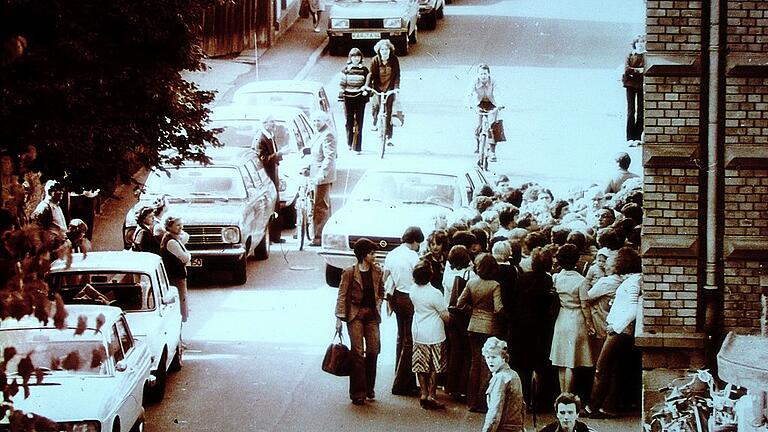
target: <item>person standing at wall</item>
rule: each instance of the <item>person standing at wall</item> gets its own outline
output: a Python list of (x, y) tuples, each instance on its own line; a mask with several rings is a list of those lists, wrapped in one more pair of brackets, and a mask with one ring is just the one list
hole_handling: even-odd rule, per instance
[(632, 42), (632, 50), (628, 56), (625, 63), (624, 72), (622, 76), (622, 83), (626, 90), (627, 104), (627, 114), (626, 137), (630, 146), (636, 146), (640, 144), (642, 137), (644, 125), (643, 112), (643, 86), (644, 60), (646, 49), (646, 39), (644, 35), (637, 35)]

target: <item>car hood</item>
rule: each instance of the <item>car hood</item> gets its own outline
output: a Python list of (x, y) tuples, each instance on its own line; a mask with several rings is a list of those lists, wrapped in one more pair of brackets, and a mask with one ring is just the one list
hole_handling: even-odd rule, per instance
[(399, 2), (394, 3), (392, 2), (350, 2), (348, 3), (334, 3), (329, 16), (333, 18), (393, 18), (405, 16), (408, 9), (407, 3)]
[(114, 377), (104, 376), (82, 377), (66, 377), (46, 376), (43, 381), (44, 385), (30, 385), (30, 398), (24, 399), (21, 391), (14, 399), (14, 408), (24, 411), (38, 414), (58, 422), (84, 420), (104, 420), (112, 409), (116, 409), (121, 403), (120, 397), (115, 393), (116, 385)]
[[(241, 210), (246, 204), (246, 200), (237, 200), (221, 201), (196, 199), (189, 202), (171, 202), (161, 216), (161, 220), (166, 215), (173, 215), (182, 219), (184, 224), (189, 226), (200, 225), (238, 225), (240, 215), (244, 212)], [(135, 207), (128, 212), (126, 216), (126, 226), (135, 226), (135, 212), (143, 206), (147, 206), (151, 205), (151, 201), (139, 202)]]
[(453, 222), (464, 213), (460, 210), (456, 211), (448, 208), (435, 205), (421, 204), (406, 205), (373, 201), (367, 202), (348, 202), (341, 210), (334, 214), (324, 227), (324, 233), (370, 236), (375, 237), (401, 237), (405, 229), (410, 226), (419, 226), (426, 235), (439, 226), (438, 220), (444, 219), (448, 225)]

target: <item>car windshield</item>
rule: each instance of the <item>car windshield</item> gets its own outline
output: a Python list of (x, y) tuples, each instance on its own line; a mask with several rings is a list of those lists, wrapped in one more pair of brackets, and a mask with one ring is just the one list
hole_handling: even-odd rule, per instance
[(104, 303), (119, 307), (125, 311), (132, 311), (153, 310), (155, 306), (155, 298), (150, 276), (146, 274), (138, 273), (114, 272), (54, 272), (47, 277), (50, 290), (61, 295), (65, 303)]
[(209, 198), (242, 199), (246, 198), (246, 192), (244, 183), (237, 169), (233, 167), (182, 167), (178, 169), (172, 168), (168, 170), (169, 176), (162, 172), (155, 172), (147, 178), (145, 187), (148, 194), (153, 195), (167, 195), (171, 197), (186, 199), (195, 198)]
[(456, 177), (449, 175), (422, 173), (398, 172), (368, 172), (360, 181), (352, 193), (351, 199), (363, 201), (380, 201), (405, 204), (430, 204), (453, 208), (458, 197), (456, 190)]
[[(221, 128), (224, 130), (217, 136), (220, 142), (229, 147), (253, 148), (256, 144), (254, 140), (258, 139), (261, 129), (261, 120), (249, 119), (251, 120), (216, 120), (211, 123), (213, 128)], [(296, 152), (297, 146), (295, 140), (295, 131), (291, 131), (285, 121), (277, 121), (276, 122), (274, 137), (276, 145), (280, 149), (287, 147), (290, 153)]]
[(47, 373), (83, 375), (107, 375), (106, 361), (106, 351), (101, 332), (96, 332), (90, 328), (81, 335), (75, 336), (72, 328), (60, 330), (53, 328), (26, 328), (24, 329), (0, 329), (0, 350), (10, 347), (14, 347), (17, 353), (7, 364), (6, 374), (10, 377), (18, 373), (17, 369), (20, 360), (29, 354), (33, 365)]
[(287, 106), (302, 109), (309, 117), (311, 109), (315, 106), (315, 97), (312, 93), (304, 92), (276, 91), (258, 91), (238, 94), (234, 99), (234, 103), (239, 104), (265, 106)]

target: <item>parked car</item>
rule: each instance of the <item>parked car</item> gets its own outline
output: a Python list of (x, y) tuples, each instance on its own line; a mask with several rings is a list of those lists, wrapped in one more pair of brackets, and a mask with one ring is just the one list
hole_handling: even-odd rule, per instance
[(364, 236), (378, 244), (377, 259), (382, 262), (388, 252), (400, 245), (403, 232), (410, 226), (420, 226), (426, 235), (442, 224), (448, 224), (471, 217), (475, 212), (468, 207), (474, 193), (488, 181), (481, 171), (458, 172), (434, 170), (422, 171), (393, 168), (389, 169), (373, 169), (366, 172), (355, 186), (343, 207), (334, 213), (324, 227), (321, 248), (318, 253), (326, 262), (326, 282), (332, 286), (338, 286), (342, 269), (355, 263), (353, 248), (356, 241)]
[(253, 150), (240, 148), (214, 148), (206, 150), (212, 164), (187, 163), (180, 167), (167, 166), (150, 172), (138, 196), (138, 203), (126, 214), (123, 232), (125, 247), (130, 247), (136, 226), (135, 212), (143, 206), (151, 206), (156, 199), (162, 198), (169, 204), (160, 218), (169, 215), (180, 217), (190, 238), (186, 246), (192, 256), (189, 270), (230, 268), (235, 284), (244, 284), (247, 280), (247, 258), (267, 259), (269, 254), (269, 243), (268, 226), (271, 222), (276, 198), (276, 190)]
[[(155, 379), (150, 389), (149, 399), (155, 402), (162, 400), (166, 390), (167, 373), (179, 371), (183, 365), (181, 338), (182, 321), (178, 293), (176, 287), (170, 285), (161, 259), (158, 255), (145, 252), (115, 251), (104, 251), (85, 254), (73, 254), (69, 265), (63, 260), (57, 260), (52, 264), (50, 272), (46, 277), (51, 294), (59, 293), (66, 304), (79, 303), (99, 303), (99, 294), (109, 300), (111, 305), (121, 308), (125, 313), (135, 337), (146, 341), (152, 360), (151, 372)], [(89, 286), (97, 292), (87, 291)]]
[[(18, 352), (6, 365), (5, 376), (21, 385), (22, 379), (18, 370), (20, 360), (29, 355), (34, 366), (42, 372), (42, 381), (32, 378), (29, 382), (29, 397), (25, 398), (22, 391), (13, 398), (13, 409), (42, 416), (56, 422), (59, 430), (128, 432), (143, 430), (144, 420), (143, 398), (145, 386), (151, 379), (150, 370), (151, 364), (149, 351), (143, 341), (134, 338), (129, 321), (118, 307), (90, 305), (71, 305), (66, 307), (67, 315), (65, 328), (57, 330), (52, 320), (45, 324), (30, 315), (20, 320), (5, 319), (0, 327), (0, 351), (12, 347)], [(80, 319), (85, 319), (86, 327), (83, 333), (76, 336), (75, 331)], [(9, 430), (9, 417), (0, 417), (0, 430)], [(103, 319), (103, 326), (98, 324)]]
[(421, 22), (424, 24), (424, 28), (432, 30), (436, 28), (438, 19), (444, 18), (444, 14), (445, 0), (419, 0), (419, 15)]
[(336, 124), (325, 89), (322, 83), (317, 81), (297, 80), (266, 80), (264, 81), (254, 81), (244, 85), (237, 90), (233, 97), (233, 104), (270, 107), (279, 106), (285, 106), (301, 109), (310, 121), (314, 112), (322, 112), (328, 116), (332, 132), (338, 136)]
[(313, 142), (319, 139), (319, 135), (302, 110), (292, 107), (284, 107), (233, 105), (214, 107), (211, 116), (211, 127), (222, 128), (223, 132), (219, 136), (219, 140), (227, 147), (246, 147), (250, 148), (258, 137), (262, 128), (262, 121), (268, 114), (276, 119), (276, 130), (274, 134), (275, 143), (278, 149), (288, 148), (288, 152), (284, 155), (278, 170), (280, 182), (279, 186), (281, 215), (286, 228), (292, 228), (291, 222), (296, 221), (295, 204), (299, 187), (303, 180), (299, 172), (309, 163), (303, 158), (303, 149), (312, 147)]
[(419, 13), (419, 5), (418, 0), (335, 0), (330, 8), (327, 34), (329, 38), (328, 45), (329, 50), (332, 55), (346, 55), (351, 46), (359, 46), (376, 42), (381, 39), (388, 39), (395, 45), (397, 54), (403, 56), (408, 55), (410, 44), (417, 43), (418, 30), (417, 25)]

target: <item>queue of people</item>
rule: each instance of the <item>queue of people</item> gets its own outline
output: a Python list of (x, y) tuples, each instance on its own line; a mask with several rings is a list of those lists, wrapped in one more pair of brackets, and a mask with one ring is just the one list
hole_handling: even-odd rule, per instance
[[(550, 190), (534, 182), (512, 187), (504, 177), (494, 186), (483, 187), (471, 202), (476, 214), (472, 218), (441, 227), (425, 237), (418, 227), (407, 228), (400, 246), (388, 254), (380, 273), (382, 279), (370, 286), (383, 286), (383, 301), (397, 316), (398, 330), (395, 379), (391, 391), (396, 395), (420, 395), (420, 406), (425, 409), (443, 409), (436, 390), (440, 386), (450, 398), (467, 404), (469, 411), (486, 413), (491, 425), (500, 413), (522, 428), (525, 409), (539, 410), (567, 404), (563, 417), (572, 430), (587, 430), (574, 418), (580, 415), (593, 418), (613, 417), (634, 408), (637, 401), (626, 396), (640, 393), (616, 389), (639, 389), (639, 354), (634, 347), (634, 322), (641, 299), (641, 263), (638, 251), (643, 210), (641, 184), (628, 175), (609, 191), (603, 184), (575, 190), (558, 200)], [(347, 284), (343, 279), (336, 308), (336, 317), (343, 321), (366, 294), (349, 297)], [(366, 361), (357, 360), (355, 364), (365, 364), (365, 374), (376, 370), (367, 365), (368, 345), (352, 341), (354, 352)], [(520, 398), (499, 397), (500, 388), (511, 388)], [(628, 156), (620, 155), (620, 169), (628, 169)], [(368, 246), (367, 253), (377, 250), (373, 241), (359, 240)], [(354, 403), (365, 403), (358, 393), (349, 392)], [(499, 408), (499, 400), (517, 405)], [(376, 348), (380, 346), (376, 317)], [(588, 402), (583, 408), (575, 393)], [(567, 396), (555, 404), (557, 394)], [(501, 365), (507, 359), (509, 370)], [(368, 265), (376, 269), (375, 260)]]

